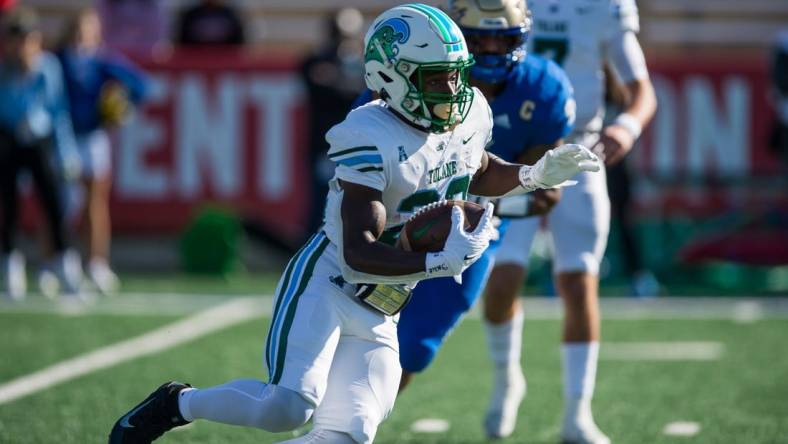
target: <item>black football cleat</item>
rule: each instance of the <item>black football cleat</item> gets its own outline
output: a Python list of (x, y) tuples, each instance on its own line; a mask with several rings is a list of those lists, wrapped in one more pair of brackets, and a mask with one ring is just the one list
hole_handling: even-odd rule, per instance
[(189, 424), (181, 415), (178, 406), (178, 395), (183, 390), (191, 385), (172, 381), (162, 385), (139, 404), (120, 418), (114, 425), (109, 436), (109, 444), (149, 444), (166, 432), (176, 427)]

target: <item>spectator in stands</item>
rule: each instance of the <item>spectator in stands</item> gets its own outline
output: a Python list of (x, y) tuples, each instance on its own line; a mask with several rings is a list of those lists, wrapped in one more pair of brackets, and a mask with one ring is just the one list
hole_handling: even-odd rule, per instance
[(140, 54), (146, 56), (153, 55), (168, 48), (169, 22), (164, 6), (164, 0), (98, 0), (98, 8), (103, 28), (113, 30), (104, 36), (104, 45), (109, 48), (126, 53)]
[[(659, 292), (659, 283), (653, 273), (644, 266), (641, 254), (641, 250), (632, 215), (631, 199), (632, 185), (629, 168), (629, 156), (625, 156), (617, 163), (607, 166), (607, 187), (611, 205), (612, 220), (618, 221), (618, 228), (626, 275), (630, 282), (630, 290), (633, 295), (639, 297), (650, 297), (657, 296)], [(605, 85), (606, 117), (614, 117), (620, 114), (620, 110), (625, 108), (630, 99), (628, 92), (609, 65), (604, 65)]]
[(0, 197), (3, 221), (0, 231), (0, 246), (2, 254), (2, 264), (8, 296), (15, 300), (24, 299), (26, 291), (25, 257), (15, 248), (14, 240), (18, 216), (18, 177), (23, 170), (28, 171), (35, 182), (39, 198), (46, 216), (50, 239), (55, 256), (50, 265), (64, 291), (71, 295), (80, 295), (81, 268), (78, 254), (68, 250), (59, 182), (58, 170), (63, 171), (67, 177), (75, 177), (80, 169), (68, 107), (68, 99), (64, 89), (61, 67), (56, 57), (42, 50), (42, 37), (37, 16), (32, 10), (20, 6), (4, 17), (0, 26), (0, 39), (5, 47), (0, 64)]
[(145, 87), (143, 74), (128, 61), (102, 48), (102, 29), (98, 14), (94, 9), (85, 9), (77, 14), (68, 25), (57, 54), (63, 67), (63, 71), (81, 165), (81, 177), (86, 193), (85, 219), (88, 256), (88, 276), (102, 294), (112, 294), (118, 289), (118, 279), (109, 266), (108, 257), (111, 234), (109, 203), (111, 180), (111, 152), (109, 132), (113, 127), (121, 124), (130, 111), (131, 106), (139, 103), (143, 96)]
[(788, 29), (784, 29), (779, 35), (773, 50), (772, 73), (772, 81), (774, 93), (774, 106), (777, 114), (772, 133), (770, 145), (777, 156), (783, 161), (784, 165), (788, 166)]
[(214, 45), (218, 46), (231, 45), (241, 45), (246, 43), (245, 33), (243, 23), (236, 9), (221, 0), (200, 0), (195, 4), (180, 11), (178, 21), (176, 42), (181, 45)]
[(333, 173), (333, 165), (326, 156), (329, 147), (325, 140), (325, 134), (333, 126), (341, 121), (350, 109), (356, 97), (364, 90), (363, 67), (363, 17), (357, 9), (348, 8), (339, 10), (327, 17), (326, 26), (328, 37), (325, 45), (305, 60), (302, 66), (302, 77), (307, 89), (309, 104), (309, 139), (310, 154), (312, 203), (306, 233), (313, 233), (322, 222), (326, 194), (328, 190), (327, 185)]

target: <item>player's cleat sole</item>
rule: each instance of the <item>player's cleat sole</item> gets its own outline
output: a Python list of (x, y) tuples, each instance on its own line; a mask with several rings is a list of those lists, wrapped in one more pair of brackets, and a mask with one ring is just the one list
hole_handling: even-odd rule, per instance
[(526, 394), (526, 382), (521, 369), (510, 369), (510, 373), (504, 381), (496, 381), (496, 386), (484, 420), (484, 425), (486, 436), (490, 439), (502, 439), (512, 435), (516, 425), (519, 407)]
[(149, 444), (166, 432), (174, 428), (189, 423), (181, 416), (178, 406), (178, 395), (182, 390), (192, 386), (172, 381), (164, 384), (152, 393), (144, 400), (120, 418), (114, 425), (109, 436), (109, 444)]

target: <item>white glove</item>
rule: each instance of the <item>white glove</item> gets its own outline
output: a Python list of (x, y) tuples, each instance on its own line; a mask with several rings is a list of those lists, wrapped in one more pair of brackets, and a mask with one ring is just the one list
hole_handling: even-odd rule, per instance
[(521, 170), (521, 182), (524, 187), (532, 189), (541, 188), (551, 188), (563, 185), (563, 183), (577, 174), (584, 171), (595, 172), (601, 169), (600, 162), (598, 156), (582, 145), (576, 144), (565, 144), (557, 148), (547, 151), (543, 157), (539, 159), (533, 167)]
[(492, 203), (488, 203), (478, 225), (474, 231), (469, 233), (464, 230), (464, 212), (457, 206), (452, 208), (452, 227), (443, 250), (436, 253), (426, 253), (426, 278), (454, 276), (461, 275), (464, 270), (479, 258), (487, 247), (494, 232), (492, 217), (494, 208)]

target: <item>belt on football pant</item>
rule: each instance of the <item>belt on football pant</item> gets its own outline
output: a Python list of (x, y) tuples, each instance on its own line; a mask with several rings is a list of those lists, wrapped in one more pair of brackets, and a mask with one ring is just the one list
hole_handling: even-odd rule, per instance
[(404, 285), (370, 284), (358, 284), (355, 295), (359, 299), (365, 304), (386, 315), (391, 316), (395, 315), (401, 311), (410, 300), (412, 293), (411, 289)]

